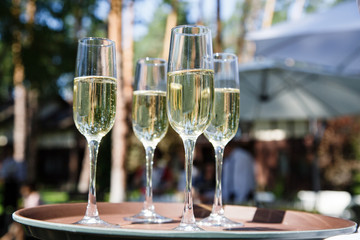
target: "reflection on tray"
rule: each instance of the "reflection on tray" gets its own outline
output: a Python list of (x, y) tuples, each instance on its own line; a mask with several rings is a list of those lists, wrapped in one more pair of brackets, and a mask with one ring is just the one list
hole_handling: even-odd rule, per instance
[(262, 227), (241, 227), (239, 228), (227, 228), (222, 230), (227, 231), (240, 231), (244, 232), (249, 231), (247, 232), (260, 231), (283, 231), (286, 229), (278, 228)]
[(285, 213), (286, 211), (279, 210), (265, 209), (261, 208), (257, 208), (253, 218), (252, 222), (259, 223), (282, 223), (284, 219)]
[(196, 218), (203, 218), (208, 217), (211, 212), (211, 207), (210, 205), (200, 204), (194, 204), (194, 214)]

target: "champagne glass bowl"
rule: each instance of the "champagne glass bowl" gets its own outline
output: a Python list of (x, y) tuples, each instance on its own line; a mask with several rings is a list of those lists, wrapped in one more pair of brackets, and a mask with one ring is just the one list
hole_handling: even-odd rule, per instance
[(144, 58), (137, 61), (136, 69), (134, 89), (132, 105), (132, 122), (133, 130), (136, 136), (142, 143), (145, 149), (146, 155), (146, 189), (145, 200), (143, 204), (143, 209), (137, 214), (133, 216), (124, 218), (126, 220), (135, 222), (156, 223), (172, 222), (172, 219), (162, 216), (156, 213), (152, 198), (153, 194), (152, 189), (152, 176), (154, 152), (157, 145), (167, 132), (168, 126), (168, 120), (166, 112), (166, 83), (167, 63), (165, 60), (156, 58)]
[(211, 142), (215, 150), (216, 168), (216, 183), (213, 207), (210, 216), (202, 220), (197, 224), (201, 225), (215, 227), (240, 227), (244, 225), (241, 223), (235, 222), (225, 217), (222, 202), (222, 190), (221, 185), (223, 158), (224, 149), (226, 145), (235, 135), (238, 129), (240, 113), (240, 85), (238, 73), (238, 59), (235, 54), (227, 53), (216, 53), (214, 56), (214, 70), (215, 74), (214, 81), (215, 89), (214, 114), (211, 123), (204, 133), (205, 137)]
[(98, 150), (101, 140), (112, 128), (115, 120), (117, 80), (116, 69), (115, 43), (111, 40), (104, 38), (90, 38), (79, 39), (78, 46), (74, 84), (73, 109), (73, 116), (76, 127), (87, 140), (90, 154), (90, 177), (88, 197), (88, 202), (85, 215), (82, 220), (75, 223), (77, 224), (106, 227), (118, 227), (104, 221), (99, 217), (96, 201), (96, 170)]
[(212, 53), (212, 46), (211, 33), (209, 29), (203, 26), (193, 26), (186, 25), (176, 27), (172, 29), (168, 64), (167, 99), (167, 111), (170, 124), (183, 140), (185, 152), (185, 176), (186, 180), (185, 189), (185, 198), (183, 214), (180, 224), (175, 230), (184, 231), (201, 231), (202, 229), (196, 225), (193, 209), (192, 186), (192, 176), (193, 156), (195, 144), (198, 137), (206, 129), (210, 122), (212, 115), (214, 95), (214, 77)]

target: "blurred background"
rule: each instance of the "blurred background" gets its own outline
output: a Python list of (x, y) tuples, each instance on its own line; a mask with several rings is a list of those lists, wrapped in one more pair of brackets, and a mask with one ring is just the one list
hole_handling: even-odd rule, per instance
[[(133, 134), (131, 124), (132, 84), (136, 60), (143, 57), (159, 57), (167, 60), (171, 27), (184, 24), (199, 24), (209, 26), (212, 32), (214, 52), (235, 52), (239, 58), (241, 89), (241, 113), (238, 133), (226, 149), (224, 164), (246, 158), (248, 169), (224, 167), (224, 176), (239, 175), (237, 189), (223, 197), (226, 204), (242, 204), (272, 208), (304, 210), (356, 220), (360, 217), (360, 81), (360, 43), (360, 18), (355, 0), (204, 0), (88, 0), (1, 0), (0, 6), (0, 236), (6, 233), (11, 222), (11, 213), (18, 208), (41, 204), (86, 201), (88, 186), (88, 156), (85, 138), (77, 131), (72, 118), (72, 96), (77, 40), (86, 36), (107, 37), (116, 41), (119, 69), (120, 97), (114, 129), (102, 140), (99, 153), (97, 173), (97, 201), (139, 201), (143, 199), (145, 176), (145, 153), (142, 145)], [(159, 144), (155, 153), (153, 183), (155, 201), (182, 201), (184, 185), (182, 178), (184, 155), (181, 139), (170, 127), (167, 135)], [(212, 204), (215, 182), (214, 153), (211, 144), (202, 136), (197, 140), (193, 179), (195, 201)], [(235, 191), (245, 192), (240, 199)], [(234, 169), (230, 174), (226, 169)]]

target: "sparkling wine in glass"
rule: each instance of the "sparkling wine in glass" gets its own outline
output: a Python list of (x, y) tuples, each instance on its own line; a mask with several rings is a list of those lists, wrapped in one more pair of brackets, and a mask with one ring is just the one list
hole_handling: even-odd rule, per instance
[(166, 60), (155, 58), (143, 58), (138, 61), (136, 67), (135, 80), (132, 105), (132, 124), (135, 135), (142, 143), (145, 149), (146, 155), (146, 188), (145, 199), (142, 210), (136, 215), (129, 217), (125, 217), (125, 220), (136, 222), (157, 223), (171, 222), (172, 219), (162, 216), (156, 213), (152, 198), (153, 194), (152, 187), (152, 176), (154, 152), (157, 145), (166, 134), (168, 127), (168, 119), (166, 111), (166, 84), (167, 64)]
[(116, 108), (116, 93), (117, 87), (116, 72), (115, 43), (111, 40), (104, 38), (95, 38), (92, 37), (79, 40), (78, 46), (74, 84), (73, 109), (73, 116), (76, 127), (87, 140), (90, 154), (90, 177), (88, 197), (88, 202), (85, 215), (82, 220), (75, 223), (77, 224), (106, 227), (114, 227), (118, 226), (106, 222), (100, 219), (96, 202), (96, 168), (99, 144), (104, 136), (110, 131), (114, 124)]
[(207, 27), (186, 25), (172, 28), (171, 37), (168, 68), (167, 95), (167, 111), (170, 124), (183, 140), (185, 152), (185, 177), (186, 181), (185, 190), (185, 200), (183, 213), (180, 225), (174, 230), (185, 231), (198, 231), (202, 230), (196, 223), (193, 210), (192, 185), (192, 174), (194, 147), (198, 136), (201, 135), (208, 126), (212, 117), (214, 97), (214, 77), (212, 53), (212, 47), (211, 32)]
[(210, 216), (200, 221), (199, 220), (199, 225), (216, 227), (225, 227), (229, 228), (234, 227), (241, 227), (243, 224), (231, 220), (224, 216), (224, 211), (222, 203), (222, 192), (221, 185), (223, 158), (224, 149), (227, 144), (235, 135), (238, 129), (240, 113), (240, 87), (238, 67), (238, 60), (235, 54), (228, 53), (216, 53), (214, 56), (214, 84), (215, 88), (214, 107), (214, 112), (211, 123), (204, 133), (205, 137), (211, 142), (215, 150), (216, 168), (216, 186), (213, 206)]

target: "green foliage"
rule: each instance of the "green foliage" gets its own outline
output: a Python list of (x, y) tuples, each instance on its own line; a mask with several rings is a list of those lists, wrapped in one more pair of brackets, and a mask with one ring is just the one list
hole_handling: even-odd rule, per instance
[(11, 49), (11, 32), (13, 21), (11, 14), (9, 10), (11, 5), (11, 1), (7, 0), (2, 0), (4, 1), (0, 1), (0, 64), (0, 82), (1, 86), (0, 91), (0, 102), (6, 101), (10, 96), (10, 88), (12, 81), (12, 70), (13, 72)]
[(4, 42), (0, 42), (0, 63), (1, 61), (0, 68), (0, 85), (1, 83), (0, 92), (0, 102), (3, 102), (9, 99), (10, 99), (11, 94), (10, 89), (12, 85), (12, 70), (13, 72), (12, 56), (10, 51), (8, 51), (9, 45)]
[(54, 0), (36, 0), (35, 24), (29, 24), (26, 19), (25, 8), (27, 1), (23, 1), (21, 7), (20, 19), (15, 19), (11, 13), (12, 9), (12, 1), (8, 0), (0, 1), (0, 60), (1, 64), (0, 73), (1, 84), (0, 99), (9, 99), (11, 94), (13, 71), (11, 46), (13, 42), (13, 30), (16, 29), (20, 30), (22, 35), (22, 43), (21, 56), (25, 71), (25, 76), (24, 83), (29, 88), (39, 90), (40, 101), (51, 98), (58, 97), (59, 93), (59, 89), (57, 83), (58, 78), (64, 73), (69, 73), (73, 74), (75, 66), (77, 39), (82, 36), (93, 36), (106, 37), (107, 23), (96, 17), (95, 12), (98, 0), (84, 1), (77, 0), (75, 1), (68, 0), (64, 1)]
[[(167, 17), (169, 13), (168, 10), (167, 5), (170, 5), (171, 8), (175, 8), (177, 11), (177, 25), (187, 24), (185, 8), (185, 3), (181, 2), (173, 1), (164, 1), (159, 7), (154, 14), (154, 16), (151, 22), (148, 26), (148, 34), (139, 40), (134, 43), (134, 64), (139, 59), (145, 57), (162, 57), (162, 52), (163, 50), (165, 30)], [(168, 42), (164, 44), (169, 44)]]
[(272, 23), (273, 25), (284, 21), (286, 20), (288, 16), (287, 13), (290, 6), (293, 1), (285, 0), (287, 1), (277, 1), (277, 2), (274, 13)]
[(136, 62), (138, 59), (146, 57), (161, 57), (162, 52), (163, 48), (163, 42), (165, 29), (166, 19), (167, 15), (162, 8), (159, 8), (154, 15), (155, 16), (151, 24), (149, 25), (148, 34), (140, 40), (134, 43), (134, 61)]
[(311, 1), (307, 1), (307, 3), (305, 7), (305, 12), (308, 13), (312, 13), (317, 11), (320, 9), (324, 9), (332, 7), (330, 6), (334, 6), (337, 4), (348, 0), (335, 0), (329, 1), (317, 0), (313, 0)]
[(241, 25), (240, 27), (239, 25), (244, 14), (244, 2), (240, 2), (236, 4), (236, 8), (234, 12), (239, 14), (233, 14), (227, 21), (223, 21), (222, 23), (222, 27), (223, 45), (223, 50), (224, 48), (226, 52), (231, 52), (235, 53), (237, 48), (237, 39), (240, 35), (243, 30)]
[(65, 203), (69, 201), (69, 195), (67, 192), (57, 191), (45, 190), (40, 192), (41, 198), (44, 202), (44, 203), (49, 204), (61, 203)]
[(183, 2), (178, 2), (177, 7), (177, 25), (183, 25), (188, 24), (186, 17), (187, 12), (185, 10), (186, 8), (185, 4), (187, 3)]
[(354, 195), (359, 195), (360, 193), (360, 173), (358, 172), (357, 172), (353, 174), (353, 181), (352, 188), (351, 190)]
[[(273, 25), (278, 23), (286, 21), (288, 18), (288, 13), (291, 6), (296, 1), (290, 0), (283, 0), (282, 1), (278, 1), (277, 0), (272, 23)], [(310, 14), (318, 11), (321, 9), (326, 9), (336, 5), (337, 4), (345, 1), (347, 0), (332, 0), (328, 1), (318, 0), (312, 0), (310, 1), (306, 1), (304, 7), (304, 14)]]
[[(58, 94), (58, 89), (56, 83), (61, 74), (68, 72), (73, 72), (75, 67), (76, 49), (76, 44), (66, 40), (65, 36), (63, 32), (54, 32), (48, 28), (37, 26), (38, 27), (34, 30), (33, 41), (31, 45), (24, 47), (23, 52), (23, 60), (25, 68), (26, 81), (29, 81), (31, 88), (39, 89), (40, 93), (41, 99), (48, 99)], [(65, 52), (64, 49), (68, 49)]]
[(354, 158), (358, 160), (359, 162), (360, 160), (360, 136), (358, 135), (354, 135), (356, 136), (352, 136), (350, 143), (352, 152), (354, 156)]

